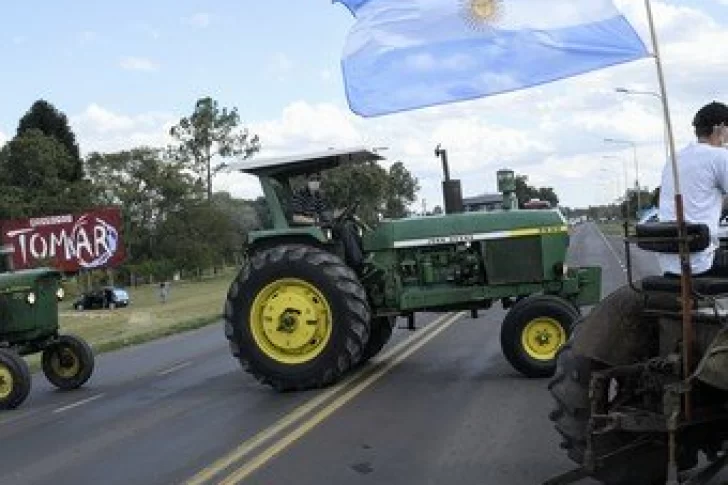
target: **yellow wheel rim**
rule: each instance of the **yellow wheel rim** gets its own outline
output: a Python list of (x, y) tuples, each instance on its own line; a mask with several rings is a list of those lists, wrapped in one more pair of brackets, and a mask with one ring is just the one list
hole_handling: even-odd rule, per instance
[(522, 345), (528, 355), (532, 358), (539, 361), (548, 361), (554, 359), (558, 350), (566, 341), (566, 333), (562, 325), (555, 319), (547, 317), (539, 317), (532, 320), (527, 324), (522, 333)]
[(332, 334), (332, 320), (330, 307), (325, 297), (316, 287), (303, 280), (290, 278), (275, 281), (263, 288), (254, 299), (250, 314), (250, 327), (252, 335), (259, 349), (269, 357), (279, 362), (290, 365), (303, 363), (315, 359), (326, 347)]
[(14, 385), (14, 381), (12, 373), (8, 367), (0, 363), (0, 399), (5, 399), (9, 397), (12, 392)]
[(57, 376), (67, 379), (75, 377), (80, 371), (80, 360), (74, 351), (68, 347), (59, 347), (53, 354), (51, 360), (51, 368)]

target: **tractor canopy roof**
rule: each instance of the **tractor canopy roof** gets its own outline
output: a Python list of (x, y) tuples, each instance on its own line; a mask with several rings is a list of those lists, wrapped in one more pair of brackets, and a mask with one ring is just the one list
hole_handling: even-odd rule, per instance
[(238, 171), (258, 176), (287, 177), (294, 177), (299, 175), (327, 170), (346, 164), (357, 164), (384, 159), (376, 150), (363, 147), (332, 149), (311, 153), (279, 156), (242, 161), (229, 164), (226, 168), (230, 171)]

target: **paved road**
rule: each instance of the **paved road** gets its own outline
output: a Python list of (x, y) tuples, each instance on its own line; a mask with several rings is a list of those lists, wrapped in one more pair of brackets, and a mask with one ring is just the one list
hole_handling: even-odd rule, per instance
[[(0, 414), (0, 484), (129, 484), (226, 483), (319, 485), (324, 484), (459, 484), (533, 485), (572, 466), (560, 449), (547, 415), (551, 406), (545, 380), (522, 379), (503, 359), (499, 346), (499, 324), (505, 313), (497, 307), (472, 320), (469, 315), (421, 315), (417, 332), (400, 329), (384, 353), (352, 380), (327, 390), (281, 395), (262, 387), (240, 371), (228, 353), (220, 328), (210, 328), (98, 357), (98, 371), (85, 389), (67, 394), (53, 391), (40, 376), (35, 376), (33, 393), (20, 410)], [(602, 264), (605, 294), (625, 283), (624, 258), (618, 239), (604, 238), (594, 225), (581, 225), (572, 234), (571, 264)], [(650, 254), (637, 254), (636, 265), (643, 275), (656, 269)]]

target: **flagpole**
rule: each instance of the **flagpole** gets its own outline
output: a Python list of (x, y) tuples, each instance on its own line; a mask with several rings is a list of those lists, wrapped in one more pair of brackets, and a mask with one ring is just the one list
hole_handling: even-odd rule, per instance
[[(693, 331), (691, 319), (691, 271), (687, 241), (687, 233), (685, 223), (683, 201), (680, 186), (679, 176), (675, 151), (675, 144), (669, 109), (667, 93), (659, 49), (650, 0), (645, 0), (646, 7), (661, 94), (665, 123), (667, 130), (668, 142), (674, 185), (675, 207), (678, 225), (679, 251), (681, 270), (682, 322), (683, 352), (683, 373), (686, 380), (692, 372), (692, 351)], [(685, 418), (690, 421), (692, 413), (690, 391), (685, 393)]]

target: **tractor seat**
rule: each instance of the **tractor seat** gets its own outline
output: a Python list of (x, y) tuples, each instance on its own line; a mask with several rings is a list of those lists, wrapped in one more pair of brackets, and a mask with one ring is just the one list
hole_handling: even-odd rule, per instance
[[(728, 294), (728, 278), (702, 277), (697, 275), (692, 277), (692, 285), (694, 293), (710, 296), (714, 296), (724, 294)], [(662, 276), (648, 276), (641, 281), (643, 290), (648, 291), (678, 293), (681, 291), (681, 281), (679, 276), (670, 274)]]

